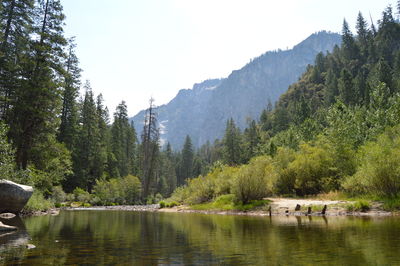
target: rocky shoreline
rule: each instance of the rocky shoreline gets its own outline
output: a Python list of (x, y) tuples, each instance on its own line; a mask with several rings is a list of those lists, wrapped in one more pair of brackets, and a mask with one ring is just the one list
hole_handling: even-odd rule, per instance
[[(73, 211), (91, 210), (100, 211), (125, 211), (148, 212), (188, 213), (214, 214), (221, 215), (235, 215), (258, 216), (378, 216), (382, 217), (399, 215), (398, 212), (383, 211), (381, 203), (374, 203), (369, 211), (349, 211), (343, 206), (352, 202), (347, 201), (312, 200), (300, 199), (270, 198), (271, 212), (265, 208), (254, 210), (246, 211), (228, 210), (230, 211), (218, 210), (194, 210), (186, 205), (177, 206), (172, 208), (160, 208), (160, 204), (144, 205), (130, 205), (108, 206), (76, 207), (64, 207), (50, 210), (43, 212), (22, 213), (22, 216), (58, 215), (60, 210)], [(327, 206), (326, 211), (323, 215), (322, 211), (322, 206)], [(313, 210), (309, 213), (307, 209), (312, 206)], [(301, 206), (300, 210), (296, 210), (297, 205)]]

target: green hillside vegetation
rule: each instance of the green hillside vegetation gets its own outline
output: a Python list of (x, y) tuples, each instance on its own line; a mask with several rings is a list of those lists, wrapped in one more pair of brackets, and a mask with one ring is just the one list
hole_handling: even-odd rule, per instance
[[(280, 195), (300, 197), (338, 191), (347, 197), (362, 197), (372, 199), (383, 199), (393, 203), (400, 195), (400, 162), (399, 158), (400, 130), (400, 23), (394, 19), (392, 10), (389, 6), (384, 12), (377, 28), (373, 25), (368, 26), (361, 13), (358, 14), (355, 36), (349, 29), (347, 22), (343, 22), (342, 43), (341, 47), (336, 47), (332, 53), (317, 55), (314, 66), (310, 66), (298, 82), (290, 86), (287, 92), (281, 96), (275, 107), (269, 106), (263, 112), (258, 123), (253, 121), (242, 134), (232, 119), (228, 122), (221, 150), (223, 162), (231, 166), (217, 166), (209, 174), (187, 181), (186, 185), (173, 193), (171, 200), (186, 204), (198, 204), (212, 201), (223, 195), (232, 195), (232, 201), (246, 203), (266, 197)], [(391, 209), (400, 205), (392, 204)]]

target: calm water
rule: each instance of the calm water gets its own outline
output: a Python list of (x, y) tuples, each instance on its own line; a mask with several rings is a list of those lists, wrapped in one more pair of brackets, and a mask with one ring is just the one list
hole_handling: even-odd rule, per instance
[[(75, 265), (105, 265), (239, 265), (400, 265), (400, 218), (361, 218), (329, 217), (325, 219), (321, 217), (271, 217), (253, 217), (165, 213), (148, 213), (113, 211), (64, 211), (58, 216), (33, 217), (13, 220), (19, 227), (26, 228), (13, 234), (0, 236), (0, 264), (11, 265)], [(17, 246), (24, 243), (34, 244), (37, 248), (28, 250)]]

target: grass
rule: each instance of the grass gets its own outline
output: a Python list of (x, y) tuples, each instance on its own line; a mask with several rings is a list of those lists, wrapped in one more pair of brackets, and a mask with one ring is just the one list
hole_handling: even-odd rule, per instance
[(371, 209), (370, 202), (365, 200), (357, 200), (356, 202), (347, 204), (345, 207), (348, 212), (352, 212), (357, 211), (365, 212)]
[(396, 197), (398, 198), (385, 198), (380, 200), (383, 201), (383, 209), (389, 211), (399, 211), (400, 209), (400, 198)]
[(239, 203), (235, 203), (234, 196), (235, 195), (229, 194), (227, 195), (223, 195), (216, 198), (213, 202), (191, 205), (190, 208), (194, 210), (207, 210), (230, 211), (234, 210), (241, 211), (248, 211), (258, 209), (262, 209), (269, 205), (270, 201), (268, 200), (254, 200), (246, 204)]
[(160, 208), (170, 208), (181, 205), (178, 202), (174, 201), (161, 201), (159, 202)]

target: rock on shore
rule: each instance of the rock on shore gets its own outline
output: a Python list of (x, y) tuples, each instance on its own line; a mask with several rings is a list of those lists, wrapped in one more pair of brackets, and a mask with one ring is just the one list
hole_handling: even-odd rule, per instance
[(6, 180), (0, 180), (0, 213), (8, 212), (17, 214), (22, 210), (32, 195), (33, 193), (33, 188), (29, 186), (22, 185)]

